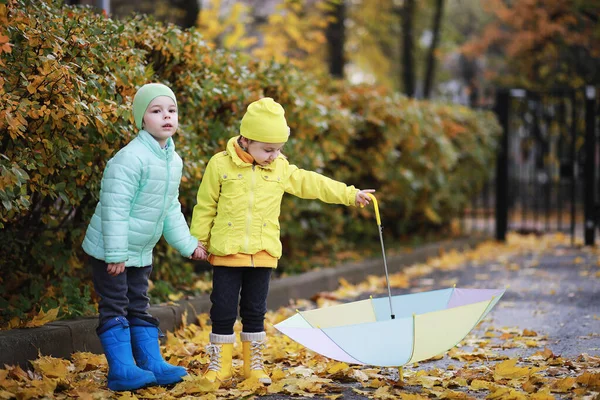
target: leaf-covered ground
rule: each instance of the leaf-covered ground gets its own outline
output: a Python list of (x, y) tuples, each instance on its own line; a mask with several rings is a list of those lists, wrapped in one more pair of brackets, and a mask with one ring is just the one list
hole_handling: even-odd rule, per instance
[[(386, 294), (385, 278), (376, 275), (355, 286), (342, 281), (338, 291), (318, 294), (312, 299), (301, 299), (288, 307), (267, 313), (269, 345), (264, 357), (274, 380), (270, 386), (264, 386), (257, 381), (237, 379), (220, 387), (202, 379), (202, 372), (208, 361), (204, 348), (208, 341), (210, 327), (207, 314), (198, 315), (196, 324), (187, 325), (168, 336), (162, 350), (170, 362), (187, 367), (191, 374), (182, 383), (169, 387), (153, 387), (131, 392), (113, 393), (106, 388), (106, 361), (103, 355), (76, 352), (70, 360), (42, 357), (33, 362), (34, 371), (25, 371), (18, 367), (8, 366), (0, 370), (0, 399), (55, 398), (112, 399), (146, 398), (175, 399), (191, 398), (228, 399), (263, 397), (274, 399), (300, 398), (357, 399), (422, 399), (429, 398), (452, 399), (484, 398), (493, 399), (600, 399), (600, 316), (600, 304), (590, 306), (594, 313), (579, 318), (576, 314), (555, 316), (551, 312), (571, 313), (562, 299), (578, 298), (579, 302), (596, 301), (600, 279), (600, 252), (594, 249), (571, 247), (569, 240), (560, 235), (539, 237), (511, 235), (506, 245), (487, 241), (472, 251), (446, 253), (423, 264), (414, 265), (389, 277), (394, 293), (429, 290), (463, 283), (466, 273), (472, 280), (465, 286), (497, 288), (501, 285), (510, 285), (506, 295), (482, 323), (455, 348), (437, 358), (403, 368), (401, 380), (397, 369), (349, 365), (331, 360), (307, 350), (276, 331), (273, 325), (294, 314), (296, 310), (323, 307), (372, 295), (376, 297)], [(536, 300), (528, 310), (517, 310), (515, 304), (530, 291), (536, 299), (540, 294), (552, 300)], [(234, 366), (241, 371), (241, 347), (235, 347)], [(556, 330), (572, 317), (573, 329)], [(546, 314), (541, 325), (528, 316)], [(565, 270), (576, 277), (574, 284), (562, 275)], [(496, 325), (498, 321), (515, 322), (505, 326)], [(567, 269), (559, 269), (561, 262), (567, 263)]]

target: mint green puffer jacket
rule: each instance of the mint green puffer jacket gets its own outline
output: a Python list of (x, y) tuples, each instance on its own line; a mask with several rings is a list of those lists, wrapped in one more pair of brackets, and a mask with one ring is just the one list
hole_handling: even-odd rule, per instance
[(152, 250), (163, 234), (168, 243), (180, 252), (183, 256), (188, 257), (194, 252), (198, 242), (190, 233), (187, 223), (181, 211), (181, 207), (178, 197), (183, 165), (182, 160), (176, 152), (173, 140), (170, 137), (164, 150), (148, 132), (141, 130), (136, 138), (123, 148), (108, 162), (101, 181), (100, 199), (87, 230), (83, 243), (83, 250), (91, 256), (109, 263), (125, 262), (127, 267), (138, 267), (152, 264)]

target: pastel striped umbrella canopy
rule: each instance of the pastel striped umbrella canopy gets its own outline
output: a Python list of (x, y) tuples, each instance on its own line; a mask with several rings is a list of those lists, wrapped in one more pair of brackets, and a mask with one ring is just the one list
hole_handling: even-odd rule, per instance
[[(278, 330), (304, 346), (329, 358), (349, 363), (388, 367), (396, 367), (424, 360), (444, 353), (460, 342), (493, 307), (504, 293), (504, 290), (447, 288), (440, 290), (364, 300), (318, 309), (299, 312), (275, 326)], [(391, 318), (390, 305), (394, 311), (395, 319)]]

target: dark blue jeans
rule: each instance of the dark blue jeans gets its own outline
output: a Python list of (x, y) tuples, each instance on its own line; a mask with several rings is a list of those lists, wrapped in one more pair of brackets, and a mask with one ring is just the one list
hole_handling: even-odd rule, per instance
[(264, 332), (264, 319), (267, 309), (267, 298), (272, 268), (250, 267), (231, 267), (213, 266), (213, 289), (210, 297), (212, 304), (210, 314), (213, 334), (230, 335), (234, 333), (233, 327), (237, 317), (239, 300), (239, 309), (244, 333)]
[(107, 273), (107, 268), (108, 264), (101, 260), (90, 257), (90, 263), (92, 271), (92, 278), (95, 290), (100, 297), (98, 308), (99, 312), (99, 325), (97, 331), (100, 331), (102, 327), (107, 321), (120, 316), (128, 318), (138, 318), (157, 326), (159, 325), (159, 321), (148, 312), (149, 306), (149, 298), (147, 294), (149, 283), (149, 279), (152, 269), (152, 265), (141, 267), (127, 267), (124, 272), (116, 276), (112, 276)]

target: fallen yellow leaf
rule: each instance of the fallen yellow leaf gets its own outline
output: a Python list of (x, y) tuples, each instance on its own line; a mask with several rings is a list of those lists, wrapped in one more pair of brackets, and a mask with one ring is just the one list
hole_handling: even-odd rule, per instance
[(38, 327), (57, 320), (58, 313), (60, 308), (56, 307), (58, 308), (51, 309), (45, 312), (41, 309), (38, 315), (37, 315), (24, 325), (28, 328)]
[(389, 386), (384, 386), (379, 388), (378, 388), (375, 392), (371, 394), (373, 399), (384, 400), (396, 400), (397, 398), (396, 394), (390, 391), (393, 389)]
[(273, 382), (272, 384), (268, 386), (267, 391), (268, 393), (273, 394), (278, 393), (282, 393), (284, 389), (285, 383), (284, 381), (280, 381), (276, 382)]
[(502, 387), (496, 387), (485, 399), (497, 400), (495, 399), (502, 400), (526, 400), (529, 398), (526, 394), (519, 392), (514, 389)]
[(416, 382), (426, 388), (432, 388), (436, 385), (440, 385), (442, 381), (438, 378), (429, 376), (420, 376), (415, 379)]
[(16, 317), (11, 318), (8, 324), (8, 328), (11, 329), (16, 328), (20, 326), (21, 322), (19, 318), (15, 316)]
[(177, 292), (179, 293), (170, 293), (168, 296), (169, 300), (174, 301), (178, 301), (182, 299), (184, 295), (182, 292)]
[(5, 400), (14, 399), (15, 396), (11, 392), (4, 390), (0, 390), (0, 399)]
[(555, 357), (553, 353), (550, 349), (546, 348), (545, 347), (543, 351), (539, 351), (533, 354), (530, 358), (533, 360), (547, 360)]
[(532, 340), (526, 340), (524, 342), (527, 347), (531, 347), (535, 348), (536, 347), (540, 347), (540, 343), (538, 341)]
[(497, 381), (504, 379), (523, 379), (528, 378), (531, 372), (529, 368), (525, 367), (520, 367), (516, 366), (517, 360), (513, 358), (502, 362), (496, 365), (494, 369), (494, 380)]
[(18, 390), (16, 398), (27, 399), (31, 399), (44, 397), (44, 393), (41, 389), (33, 387), (28, 387), (30, 388), (23, 388)]
[(576, 383), (576, 379), (572, 377), (567, 377), (554, 382), (551, 386), (551, 391), (556, 392), (562, 393), (566, 393), (570, 391)]
[(373, 388), (377, 388), (385, 386), (389, 386), (388, 385), (386, 382), (379, 379), (373, 379), (366, 384), (365, 387)]
[(400, 398), (402, 400), (429, 400), (429, 397), (426, 397), (418, 394), (406, 393), (401, 393)]
[(470, 388), (477, 391), (478, 390), (488, 390), (495, 385), (491, 382), (487, 381), (478, 379), (473, 379), (475, 380), (471, 381)]
[(543, 388), (543, 389), (537, 392), (530, 395), (530, 400), (555, 400), (555, 396), (551, 394), (549, 389), (547, 388)]
[(255, 392), (260, 388), (264, 387), (263, 383), (259, 381), (257, 377), (252, 377), (243, 381), (236, 386), (236, 388), (240, 390), (244, 390), (248, 391)]
[(332, 374), (334, 374), (338, 372), (347, 370), (349, 367), (349, 365), (343, 362), (337, 362), (327, 368), (327, 373)]
[(584, 373), (576, 378), (576, 382), (584, 386), (586, 386), (593, 390), (600, 390), (600, 372), (597, 373), (585, 372)]
[(106, 365), (106, 359), (104, 355), (100, 353), (100, 355), (87, 352), (79, 352), (72, 355), (72, 361), (75, 367), (75, 371), (78, 372), (90, 371), (96, 369), (101, 366)]
[(71, 364), (69, 361), (52, 357), (44, 356), (32, 361), (35, 371), (39, 372), (43, 376), (53, 378), (65, 379), (69, 373), (68, 369)]

